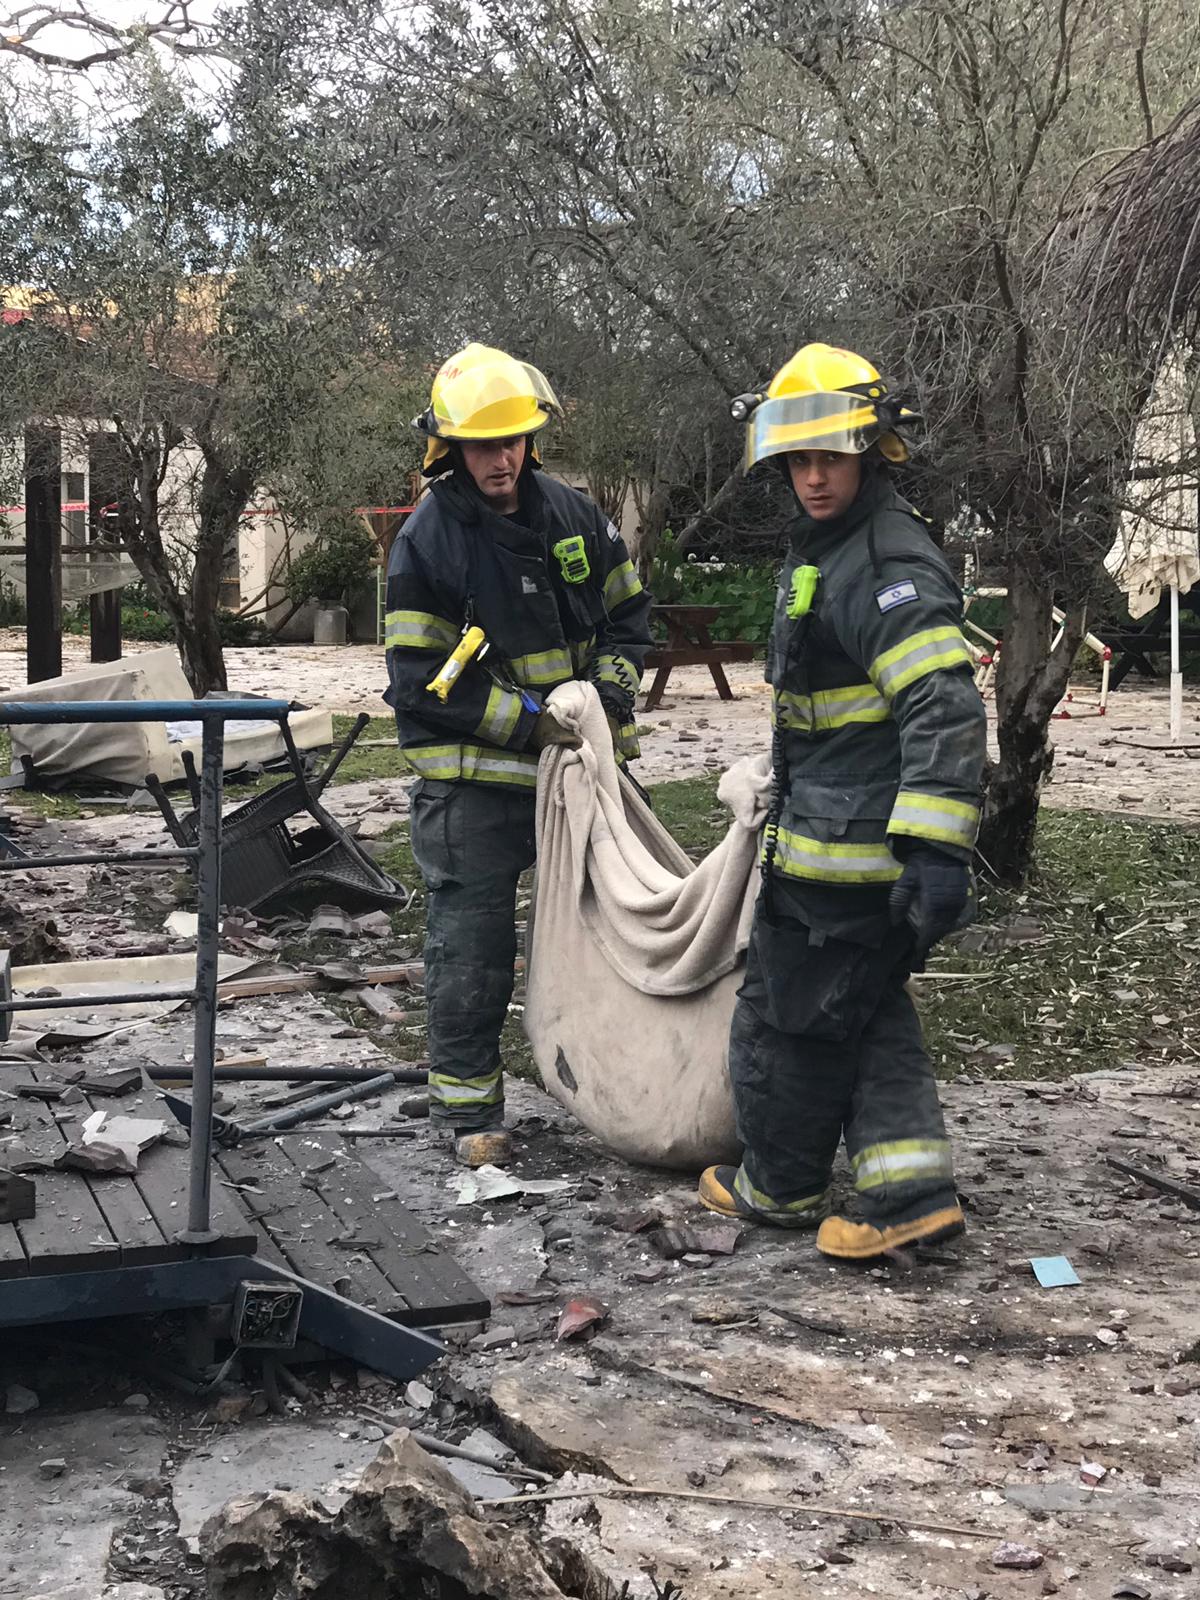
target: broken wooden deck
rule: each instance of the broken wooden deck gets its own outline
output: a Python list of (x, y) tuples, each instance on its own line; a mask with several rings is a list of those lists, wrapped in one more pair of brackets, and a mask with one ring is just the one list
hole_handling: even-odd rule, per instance
[[(212, 1226), (218, 1237), (204, 1255), (250, 1257), (287, 1271), (406, 1327), (429, 1328), (488, 1316), (489, 1301), (394, 1198), (380, 1194), (385, 1187), (337, 1138), (323, 1139), (301, 1132), (216, 1153), (212, 1190)], [(169, 1139), (141, 1153), (136, 1176), (46, 1170), (94, 1110), (171, 1119), (151, 1086), (120, 1098), (87, 1094), (70, 1104), (15, 1097), (20, 1084), (61, 1083), (68, 1074), (42, 1065), (4, 1064), (0, 1066), (0, 1107), (13, 1115), (14, 1127), (0, 1127), (0, 1166), (27, 1172), (36, 1185), (36, 1212), (33, 1218), (0, 1224), (0, 1326), (6, 1282), (193, 1260), (197, 1253), (177, 1240), (187, 1218), (188, 1150), (182, 1131), (171, 1128)]]
[(233, 1187), (260, 1232), (259, 1255), (304, 1278), (324, 1283), (340, 1294), (409, 1327), (431, 1327), (486, 1318), (491, 1308), (487, 1298), (402, 1206), (394, 1193), (335, 1136), (297, 1132), (216, 1151), (217, 1172)]

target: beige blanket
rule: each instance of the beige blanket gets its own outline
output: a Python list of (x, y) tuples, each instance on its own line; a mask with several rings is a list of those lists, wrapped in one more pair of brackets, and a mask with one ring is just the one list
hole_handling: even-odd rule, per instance
[(537, 822), (539, 863), (530, 918), (525, 1025), (545, 1087), (608, 1145), (631, 1160), (687, 1169), (738, 1155), (726, 1063), (729, 1024), (758, 886), (758, 842), (769, 799), (770, 757), (745, 758), (723, 775), (717, 792), (734, 816), (724, 840), (696, 866), (618, 773), (601, 705), (592, 686), (574, 682), (554, 691), (549, 705), (585, 741), (578, 752), (556, 747), (545, 752), (539, 769)]

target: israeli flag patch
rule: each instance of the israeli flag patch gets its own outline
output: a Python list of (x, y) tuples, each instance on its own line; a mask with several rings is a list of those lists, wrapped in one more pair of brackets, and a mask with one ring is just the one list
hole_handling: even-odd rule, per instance
[(620, 537), (619, 529), (611, 519), (606, 519), (606, 523), (605, 530), (611, 542), (616, 543)]
[(902, 580), (876, 592), (876, 599), (880, 612), (885, 613), (896, 607), (919, 598), (915, 585), (911, 580)]

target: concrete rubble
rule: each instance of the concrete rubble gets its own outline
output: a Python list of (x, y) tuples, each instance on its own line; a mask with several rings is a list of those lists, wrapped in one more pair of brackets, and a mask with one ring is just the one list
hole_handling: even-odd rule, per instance
[(312, 1498), (289, 1492), (233, 1501), (205, 1525), (200, 1540), (210, 1600), (259, 1600), (266, 1592), (283, 1600), (339, 1600), (351, 1593), (359, 1600), (387, 1600), (411, 1593), (480, 1597), (484, 1600), (564, 1600), (596, 1592), (598, 1575), (577, 1557), (544, 1545), (478, 1511), (470, 1495), (403, 1431), (386, 1440), (339, 1511), (332, 1513)]

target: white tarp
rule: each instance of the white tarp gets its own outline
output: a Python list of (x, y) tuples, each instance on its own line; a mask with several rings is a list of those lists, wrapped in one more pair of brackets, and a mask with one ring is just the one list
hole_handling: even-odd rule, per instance
[(586, 741), (578, 752), (555, 747), (544, 755), (539, 769), (537, 826), (539, 862), (529, 930), (525, 1025), (545, 1088), (606, 1144), (631, 1161), (689, 1169), (739, 1156), (726, 1068), (729, 1027), (757, 891), (759, 839), (769, 800), (770, 758), (744, 758), (723, 776), (718, 792), (734, 816), (724, 840), (696, 866), (617, 772), (602, 707), (592, 686), (573, 682), (554, 691), (549, 704)]
[(1185, 462), (1185, 471), (1168, 478), (1132, 479), (1128, 486), (1129, 499), (1137, 509), (1124, 513), (1118, 535), (1105, 560), (1105, 567), (1128, 597), (1129, 614), (1136, 620), (1155, 609), (1165, 587), (1185, 593), (1200, 581), (1200, 543), (1197, 532), (1198, 512), (1193, 385), (1189, 383), (1181, 359), (1174, 355), (1163, 367), (1138, 426), (1133, 471), (1161, 468), (1176, 462)]
[[(20, 771), (20, 756), (29, 755), (38, 771), (48, 778), (85, 779), (139, 787), (151, 773), (164, 783), (184, 778), (183, 751), (189, 750), (200, 767), (201, 730), (198, 722), (168, 724), (150, 721), (133, 723), (12, 725), (13, 771)], [(13, 692), (6, 698), (39, 703), (59, 701), (193, 700), (193, 695), (174, 648), (168, 646), (84, 669)], [(232, 721), (226, 725), (225, 770), (277, 760), (287, 752), (278, 726), (275, 722)], [(288, 721), (298, 750), (329, 746), (332, 742), (332, 716), (327, 710), (312, 709), (293, 712)], [(0, 700), (0, 726), (4, 721), (4, 705)]]

